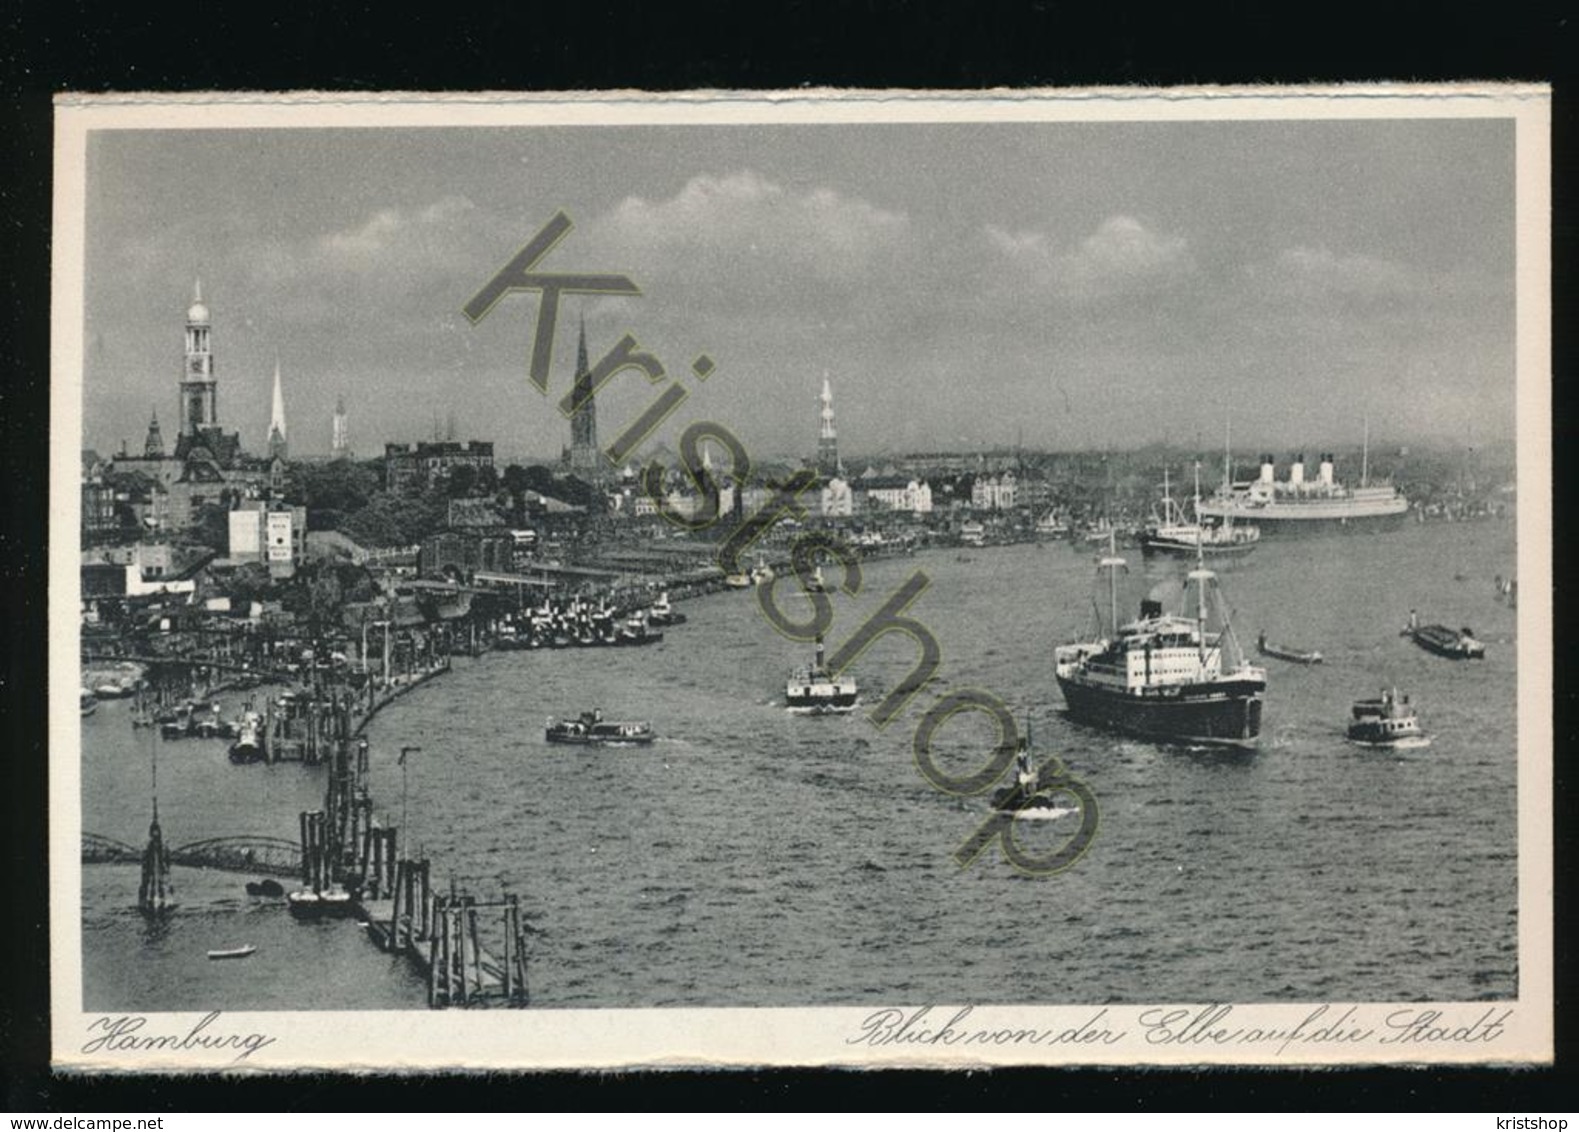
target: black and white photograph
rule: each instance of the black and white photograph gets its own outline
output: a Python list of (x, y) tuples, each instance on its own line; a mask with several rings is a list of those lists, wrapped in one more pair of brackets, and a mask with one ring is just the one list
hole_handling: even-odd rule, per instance
[(468, 97), (63, 97), (57, 104), (50, 591), (52, 975), (55, 1062), (81, 1070), (812, 1065), (1543, 1063), (1552, 1058), (1548, 90), (1509, 86), (1261, 91)]

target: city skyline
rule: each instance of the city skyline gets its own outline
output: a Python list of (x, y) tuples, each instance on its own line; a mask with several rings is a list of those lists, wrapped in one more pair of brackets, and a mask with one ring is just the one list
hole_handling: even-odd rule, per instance
[[(672, 442), (678, 424), (718, 419), (764, 456), (815, 454), (818, 398), (826, 374), (838, 399), (841, 440), (852, 451), (1093, 448), (1219, 440), (1226, 418), (1243, 444), (1293, 450), (1357, 443), (1366, 415), (1375, 440), (1497, 442), (1513, 437), (1513, 132), (1508, 122), (1463, 120), (1158, 124), (475, 130), (116, 132), (91, 139), (89, 157), (84, 446), (136, 446), (150, 407), (168, 411), (179, 373), (182, 312), (199, 275), (211, 306), (222, 423), (254, 450), (265, 450), (276, 350), (298, 455), (328, 453), (335, 400), (344, 395), (366, 443), (420, 438), (436, 414), (511, 453), (557, 453), (571, 430), (553, 403), (569, 389), (578, 317), (585, 315), (593, 360), (628, 331), (679, 377), (702, 351), (719, 367), (656, 439)], [(525, 375), (538, 300), (513, 294), (474, 327), (459, 309), (559, 209), (577, 225), (541, 263), (541, 271), (624, 271), (644, 290), (633, 300), (566, 296), (561, 305), (549, 399), (537, 394)], [(598, 396), (602, 428), (611, 436), (652, 399), (646, 384), (623, 374)]]

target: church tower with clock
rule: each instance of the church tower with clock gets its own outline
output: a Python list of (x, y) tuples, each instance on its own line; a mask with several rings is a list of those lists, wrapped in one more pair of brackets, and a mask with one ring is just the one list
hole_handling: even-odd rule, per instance
[(194, 297), (187, 313), (185, 344), (185, 366), (180, 386), (181, 408), (181, 435), (194, 439), (206, 430), (218, 427), (217, 396), (211, 339), (211, 327), (209, 310), (202, 300), (200, 282), (194, 284)]

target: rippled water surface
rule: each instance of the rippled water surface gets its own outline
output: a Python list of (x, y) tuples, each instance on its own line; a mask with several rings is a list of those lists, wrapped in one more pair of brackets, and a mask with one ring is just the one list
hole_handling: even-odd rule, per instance
[[(1126, 1002), (1502, 998), (1516, 994), (1515, 612), (1494, 599), (1491, 577), (1514, 572), (1512, 524), (1413, 526), (1393, 534), (1268, 542), (1221, 574), (1240, 635), (1322, 650), (1328, 663), (1311, 669), (1271, 660), (1262, 747), (1253, 753), (1168, 748), (1089, 731), (1066, 721), (1049, 662), (1052, 645), (1091, 629), (1093, 555), (1065, 544), (925, 554), (867, 565), (860, 596), (836, 595), (835, 648), (916, 569), (932, 581), (910, 610), (943, 644), (937, 690), (984, 687), (1032, 719), (1039, 750), (1060, 755), (1100, 799), (1101, 830), (1087, 855), (1057, 877), (1019, 876), (992, 850), (963, 870), (950, 857), (987, 816), (983, 799), (941, 795), (918, 775), (909, 744), (930, 691), (881, 733), (862, 716), (805, 719), (779, 706), (784, 676), (808, 651), (773, 632), (744, 593), (687, 603), (690, 622), (650, 649), (496, 653), (457, 669), (387, 709), (370, 727), (375, 797), (386, 815), (400, 814), (399, 746), (417, 744), (407, 777), (410, 837), (462, 885), (520, 893), (534, 927), (531, 984), (537, 1006), (806, 1005), (906, 1001)], [(84, 867), (84, 984), (87, 1009), (408, 1008), (424, 1002), (424, 987), (347, 923), (304, 926), (241, 893), (242, 877), (181, 870), (182, 910), (155, 931), (135, 914), (136, 869)], [(124, 704), (108, 704), (83, 722), (84, 829), (140, 845), (147, 831), (150, 745), (159, 744), (161, 819), (172, 844), (240, 832), (296, 837), (296, 811), (320, 804), (323, 772), (297, 766), (229, 766), (221, 742), (162, 743), (130, 727)], [(1393, 684), (1413, 696), (1434, 745), (1390, 754), (1353, 747), (1342, 736), (1349, 703)], [(663, 738), (647, 750), (553, 748), (543, 741), (544, 718), (596, 706), (609, 716), (650, 719)], [(1489, 647), (1485, 662), (1454, 663), (1424, 653), (1396, 633), (1412, 606), (1426, 619), (1473, 627)], [(868, 704), (903, 679), (915, 646), (890, 634), (854, 665)], [(959, 770), (994, 740), (982, 716), (962, 715), (939, 740), (940, 760)], [(1143, 590), (1181, 568), (1131, 555), (1133, 582)], [(203, 951), (248, 941), (260, 950), (244, 963), (206, 963)], [(1051, 845), (1071, 827), (1050, 821), (1026, 832), (1026, 846)]]

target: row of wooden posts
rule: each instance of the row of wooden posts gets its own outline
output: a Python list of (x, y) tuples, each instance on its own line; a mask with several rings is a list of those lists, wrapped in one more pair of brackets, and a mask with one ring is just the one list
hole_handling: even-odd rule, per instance
[(398, 829), (377, 822), (369, 789), (369, 749), (366, 739), (349, 739), (350, 702), (336, 700), (336, 712), (342, 720), (333, 727), (334, 743), (323, 808), (300, 814), (303, 883), (317, 894), (337, 886), (349, 888), (385, 950), (409, 956), (427, 974), (429, 1006), (525, 1006), (528, 1002), (526, 936), (516, 895), (487, 900), (454, 889), (443, 895), (432, 889), (431, 862), (399, 856)]

